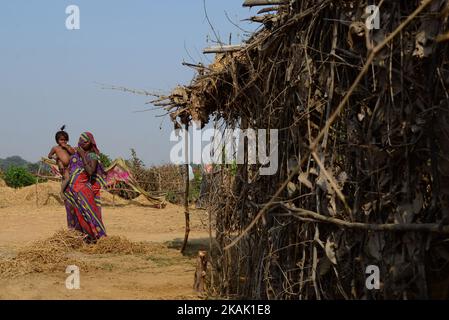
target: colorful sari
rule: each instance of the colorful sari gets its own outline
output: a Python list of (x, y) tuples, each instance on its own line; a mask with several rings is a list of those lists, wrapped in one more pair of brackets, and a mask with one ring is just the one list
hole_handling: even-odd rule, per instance
[(88, 153), (86, 156), (92, 160), (98, 160), (96, 171), (92, 176), (89, 176), (84, 168), (83, 162), (81, 156), (77, 153), (71, 157), (69, 166), (70, 174), (70, 181), (64, 193), (67, 200), (66, 206), (68, 227), (82, 232), (88, 236), (88, 239), (94, 241), (106, 235), (106, 231), (102, 219), (100, 189), (105, 186), (104, 175), (104, 171), (99, 160), (99, 152), (92, 134), (84, 132), (81, 136), (79, 146), (84, 141), (91, 141), (94, 151)]

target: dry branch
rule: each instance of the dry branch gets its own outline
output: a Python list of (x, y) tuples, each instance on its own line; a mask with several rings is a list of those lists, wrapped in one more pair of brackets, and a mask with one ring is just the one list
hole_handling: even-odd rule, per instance
[(243, 7), (245, 7), (262, 6), (267, 5), (280, 5), (287, 4), (290, 2), (287, 0), (245, 0), (243, 4)]

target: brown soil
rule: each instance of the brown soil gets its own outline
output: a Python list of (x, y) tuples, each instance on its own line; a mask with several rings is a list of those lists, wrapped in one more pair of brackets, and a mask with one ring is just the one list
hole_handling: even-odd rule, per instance
[[(111, 239), (121, 239), (132, 246), (144, 245), (145, 249), (139, 253), (115, 250), (112, 241), (93, 248), (81, 250), (74, 249), (66, 254), (80, 264), (81, 274), (81, 290), (68, 290), (64, 284), (67, 277), (64, 264), (48, 269), (32, 268), (19, 276), (14, 276), (14, 272), (2, 275), (0, 267), (0, 299), (197, 299), (193, 286), (196, 257), (199, 250), (208, 250), (209, 242), (206, 224), (207, 216), (203, 211), (191, 211), (191, 232), (188, 250), (183, 256), (180, 251), (184, 235), (184, 211), (181, 207), (169, 205), (164, 209), (151, 208), (143, 197), (133, 201), (124, 201), (116, 197), (115, 206), (111, 206), (113, 197), (105, 192), (103, 210), (104, 222)], [(36, 204), (36, 190), (34, 186), (15, 191), (5, 187), (0, 188), (0, 264), (25, 256), (26, 248), (34, 248), (34, 256), (39, 245), (43, 245), (66, 226), (65, 210), (59, 201), (57, 182), (38, 185), (39, 208)]]

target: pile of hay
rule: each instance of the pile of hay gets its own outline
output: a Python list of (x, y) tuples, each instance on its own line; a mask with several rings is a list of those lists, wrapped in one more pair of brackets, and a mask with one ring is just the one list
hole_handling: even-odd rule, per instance
[(51, 272), (58, 270), (63, 270), (70, 265), (76, 265), (84, 268), (86, 264), (76, 259), (67, 257), (68, 252), (79, 249), (84, 246), (84, 236), (76, 231), (58, 231), (55, 235), (45, 240), (38, 241), (20, 250), (14, 258), (0, 261), (0, 276), (5, 277), (15, 277), (26, 274), (33, 273)]
[(87, 244), (84, 240), (85, 236), (76, 231), (61, 230), (47, 240), (37, 241), (18, 251), (16, 257), (0, 260), (0, 277), (7, 278), (12, 278), (23, 275), (32, 273), (55, 272), (63, 272), (70, 265), (76, 265), (85, 271), (94, 270), (97, 268), (94, 264), (88, 263), (80, 258), (79, 255), (73, 255), (73, 253), (82, 253), (91, 255), (100, 254), (135, 255), (147, 254), (154, 251), (158, 252), (161, 245), (138, 242), (133, 242), (123, 237), (114, 236), (102, 238), (95, 244)]
[(109, 237), (105, 237), (99, 240), (96, 244), (83, 246), (81, 252), (92, 254), (119, 254), (130, 255), (147, 254), (153, 251), (160, 246), (157, 244), (152, 244), (141, 242), (133, 242), (129, 240), (124, 237), (118, 236), (111, 236)]
[[(5, 186), (1, 188), (0, 197), (0, 206), (7, 207), (11, 206), (24, 205), (36, 205), (36, 203), (40, 206), (56, 206), (63, 205), (60, 195), (60, 183), (54, 182), (48, 182), (46, 183), (42, 183), (37, 185), (34, 185), (18, 189), (15, 189)], [(39, 200), (36, 202), (36, 197)]]
[[(36, 205), (36, 203), (40, 206), (60, 206), (64, 205), (60, 192), (60, 183), (56, 182), (51, 182), (41, 183), (37, 185), (37, 190), (35, 185), (18, 189), (17, 190), (6, 186), (6, 183), (3, 187), (4, 180), (0, 180), (0, 207)], [(101, 193), (102, 206), (111, 206), (116, 205), (120, 206), (129, 205), (152, 205), (144, 196), (140, 196), (133, 200), (126, 200), (118, 196), (115, 196), (104, 189)], [(38, 202), (35, 201), (37, 196)]]

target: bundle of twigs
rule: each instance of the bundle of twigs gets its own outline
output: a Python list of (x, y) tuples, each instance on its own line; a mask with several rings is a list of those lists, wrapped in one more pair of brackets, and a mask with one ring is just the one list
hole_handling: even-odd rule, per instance
[[(289, 299), (359, 299), (363, 298), (398, 299), (445, 297), (438, 287), (449, 280), (449, 249), (447, 240), (449, 232), (449, 36), (449, 0), (402, 1), (388, 0), (375, 1), (380, 9), (380, 29), (369, 30), (365, 24), (367, 6), (374, 3), (365, 0), (339, 1), (297, 0), (278, 8), (278, 13), (260, 20), (266, 26), (248, 40), (241, 50), (218, 54), (214, 64), (202, 68), (190, 86), (176, 88), (171, 95), (157, 100), (159, 104), (165, 106), (178, 126), (194, 119), (206, 123), (211, 117), (242, 128), (279, 129), (279, 170), (275, 176), (258, 176), (258, 166), (240, 164), (237, 178), (229, 189), (225, 173), (212, 198), (210, 212), (216, 216), (216, 229), (219, 254), (212, 258), (218, 294), (252, 298)], [(370, 290), (366, 285), (366, 270), (371, 264), (380, 268), (380, 290)]]

